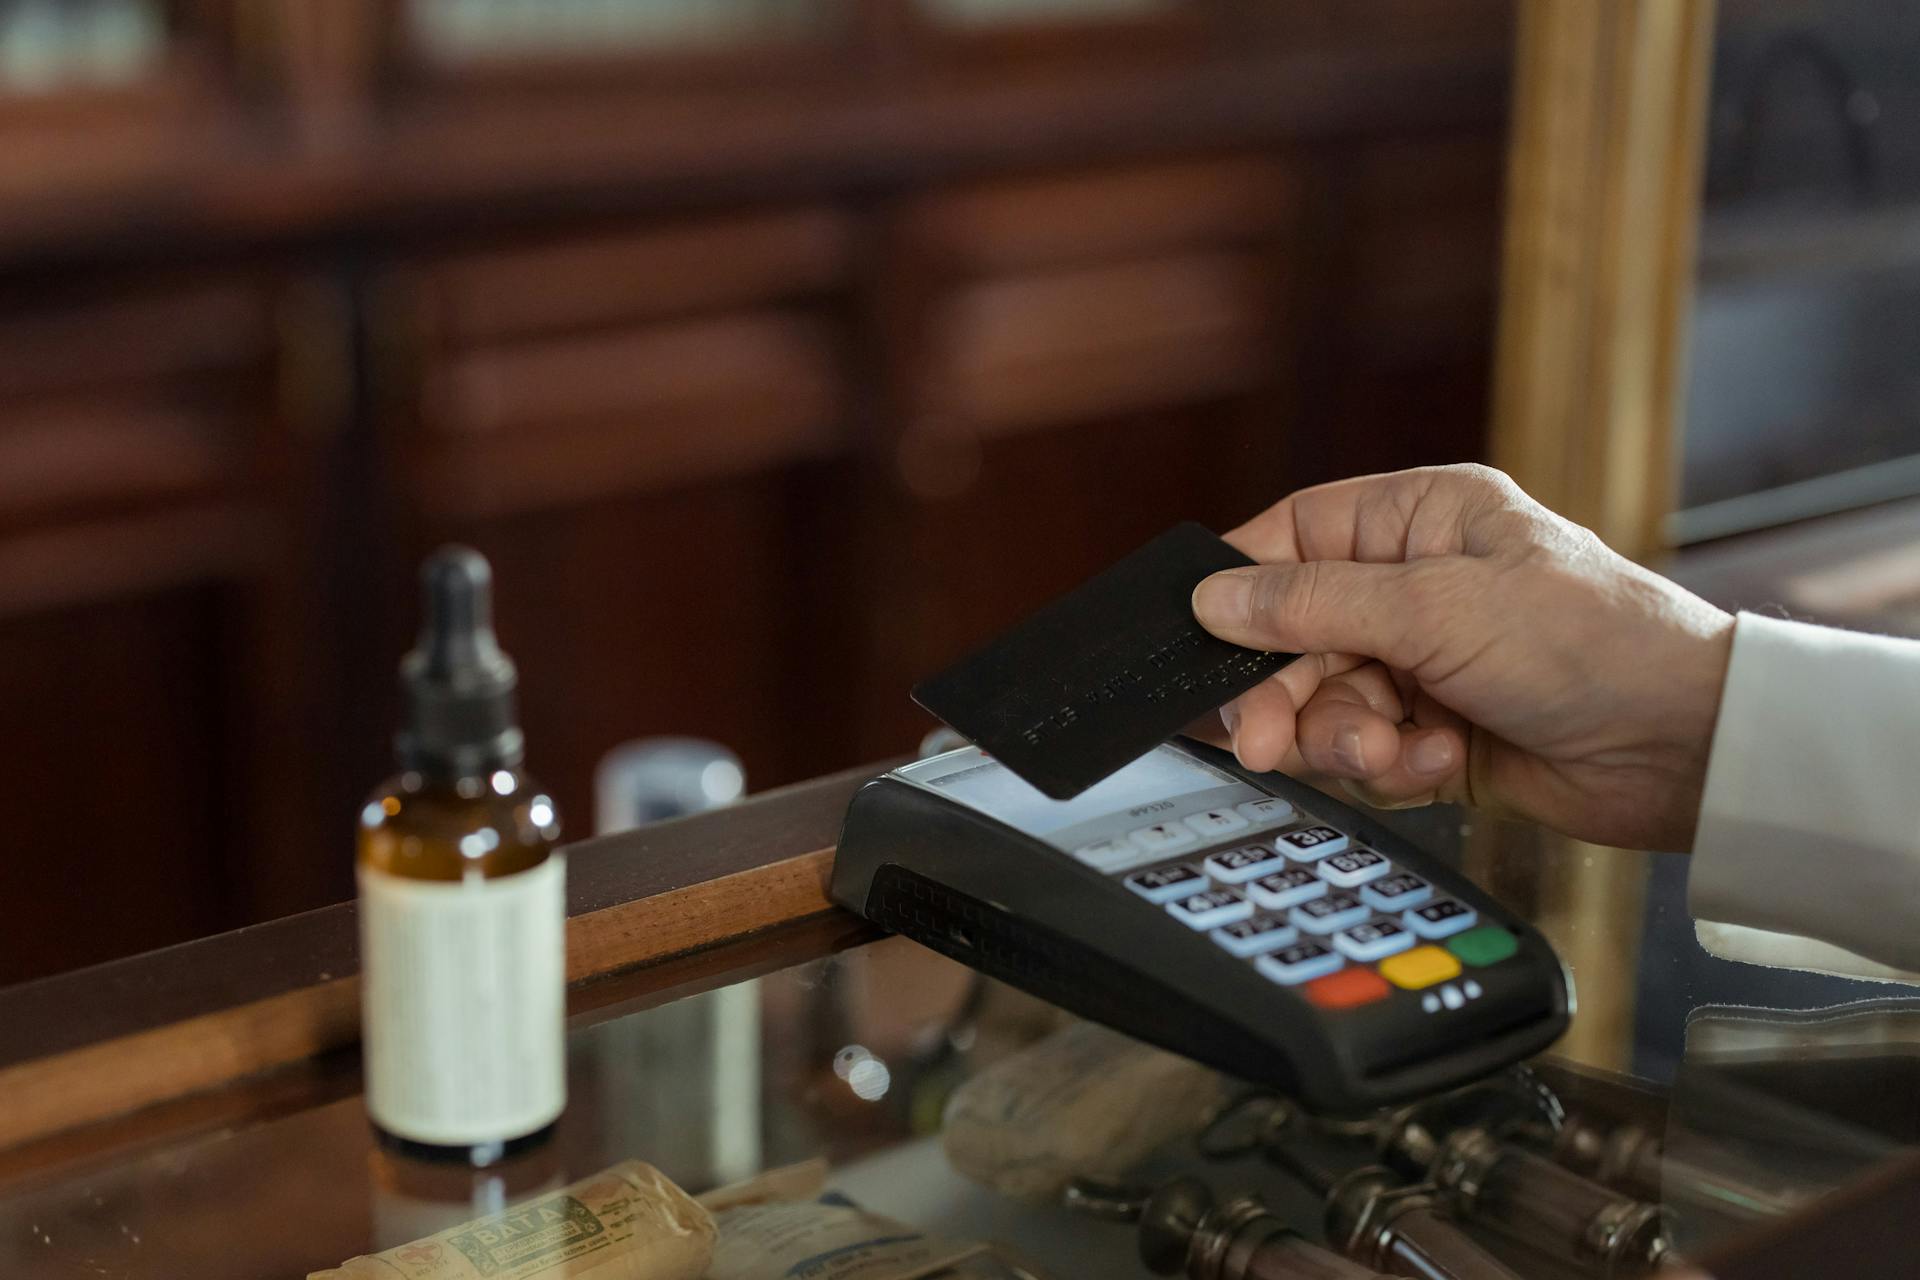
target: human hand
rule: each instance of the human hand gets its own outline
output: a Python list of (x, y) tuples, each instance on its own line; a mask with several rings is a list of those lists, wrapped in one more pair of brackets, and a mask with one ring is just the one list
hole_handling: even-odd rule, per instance
[(1446, 800), (1531, 819), (1578, 838), (1614, 845), (1679, 850), (1691, 847), (1733, 631), (1732, 616), (1611, 551), (1595, 535), (1549, 512), (1496, 470), (1467, 464), (1359, 478), (1299, 491), (1225, 536), (1259, 565), (1212, 575), (1194, 591), (1194, 615), (1213, 634), (1247, 647), (1305, 655), (1221, 710), (1237, 756), (1250, 769), (1314, 770), (1343, 779), (1364, 801), (1390, 808)]

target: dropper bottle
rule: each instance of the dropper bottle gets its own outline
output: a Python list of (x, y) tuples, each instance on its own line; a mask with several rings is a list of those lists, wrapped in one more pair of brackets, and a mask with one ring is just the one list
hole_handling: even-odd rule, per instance
[(547, 1140), (565, 1106), (564, 1032), (565, 928), (564, 859), (553, 850), (561, 829), (554, 804), (522, 770), (523, 739), (515, 711), (516, 671), (491, 629), (491, 570), (481, 554), (451, 546), (432, 555), (423, 568), (424, 616), (416, 647), (400, 664), (407, 719), (394, 740), (399, 773), (376, 790), (361, 812), (357, 845), (366, 1105), (382, 1146), (410, 1156), (488, 1167)]

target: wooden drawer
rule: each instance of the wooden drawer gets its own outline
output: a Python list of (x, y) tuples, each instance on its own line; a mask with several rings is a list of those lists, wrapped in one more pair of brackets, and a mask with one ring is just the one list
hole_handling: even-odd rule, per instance
[(824, 209), (730, 217), (705, 223), (589, 235), (567, 240), (450, 255), (425, 265), (419, 273), (437, 342), (456, 349), (549, 333), (759, 304), (830, 291), (844, 285), (850, 257), (849, 229), (841, 215)]
[(1301, 203), (1294, 176), (1282, 161), (1256, 156), (1169, 163), (1050, 178), (985, 183), (927, 198), (908, 213), (904, 240), (919, 253), (926, 279), (913, 406), (916, 428), (984, 435), (1226, 399), (1271, 384), (1278, 372), (1275, 326), (1284, 306), (1280, 257)]
[(767, 311), (490, 348), (457, 357), (431, 379), (419, 483), (425, 505), (438, 515), (489, 514), (611, 497), (821, 455), (839, 443), (843, 396), (833, 333), (823, 319), (805, 313)]
[(231, 491), (246, 463), (242, 424), (207, 407), (191, 407), (138, 398), (118, 400), (76, 396), (10, 408), (0, 415), (0, 532), (22, 524), (72, 520), (146, 502), (218, 497)]
[(907, 216), (908, 235), (956, 270), (971, 273), (1003, 272), (1135, 256), (1184, 247), (1257, 241), (1277, 235), (1298, 207), (1297, 182), (1283, 163), (1263, 157), (1154, 165), (1050, 179), (997, 182), (942, 194), (919, 203)]
[(112, 292), (77, 289), (50, 296), (24, 290), (0, 310), (0, 400), (72, 390), (191, 377), (258, 365), (268, 357), (274, 335), (271, 299), (265, 290), (237, 283), (202, 286), (113, 288)]
[(138, 285), (97, 293), (83, 286), (22, 296), (0, 311), (0, 614), (30, 611), (246, 573), (259, 559), (265, 508), (260, 483), (268, 469), (274, 334), (271, 294), (262, 287), (231, 281), (212, 284)]
[(1277, 359), (1268, 337), (1260, 262), (1249, 254), (1196, 253), (1107, 266), (1002, 278), (965, 287), (943, 304), (932, 331), (938, 356), (925, 398), (933, 423), (953, 420), (983, 434), (1166, 406), (1211, 401), (1250, 391), (1272, 376)]
[(422, 505), (437, 517), (484, 516), (611, 498), (821, 455), (839, 444), (843, 399), (840, 343), (821, 303), (846, 284), (851, 254), (849, 227), (838, 213), (800, 208), (743, 215), (697, 224), (668, 224), (442, 255), (405, 274), (424, 313), (425, 367), (414, 479)]

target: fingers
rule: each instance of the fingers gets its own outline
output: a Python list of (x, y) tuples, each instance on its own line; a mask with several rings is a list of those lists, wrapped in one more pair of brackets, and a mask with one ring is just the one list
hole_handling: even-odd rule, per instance
[(1457, 796), (1463, 788), (1467, 749), (1466, 723), (1429, 700), (1419, 699), (1412, 720), (1404, 716), (1401, 690), (1391, 674), (1375, 663), (1325, 681), (1297, 716), (1298, 751), (1306, 767), (1346, 780), (1367, 802), (1383, 807), (1397, 807)]
[(1221, 708), (1221, 717), (1235, 753), (1243, 765), (1253, 771), (1298, 770), (1300, 762), (1295, 746), (1295, 720), (1298, 709), (1306, 705), (1325, 679), (1353, 670), (1367, 660), (1353, 654), (1307, 654)]
[(1467, 793), (1464, 763), (1468, 757), (1468, 741), (1462, 731), (1448, 728), (1425, 729), (1409, 724), (1398, 726), (1398, 756), (1385, 769), (1368, 776), (1344, 780), (1348, 790), (1364, 802), (1378, 808), (1408, 808), (1443, 801), (1460, 801)]
[[(1261, 563), (1290, 563), (1326, 559), (1355, 560), (1399, 560), (1406, 520), (1400, 513), (1412, 505), (1399, 499), (1417, 473), (1403, 472), (1386, 475), (1359, 477), (1304, 489), (1286, 498), (1226, 535), (1226, 540)], [(1393, 552), (1379, 555), (1362, 555), (1362, 545)]]
[(1325, 558), (1383, 563), (1464, 551), (1467, 516), (1491, 502), (1511, 502), (1518, 492), (1507, 476), (1479, 464), (1463, 464), (1357, 477), (1298, 491), (1225, 535), (1227, 541), (1262, 563), (1294, 563)]
[(1399, 756), (1398, 714), (1390, 715), (1369, 705), (1363, 696), (1349, 685), (1330, 683), (1322, 688), (1299, 714), (1297, 731), (1300, 754), (1309, 768), (1343, 778), (1363, 778), (1378, 772)]
[(1307, 655), (1221, 709), (1222, 718), (1239, 761), (1251, 770), (1314, 771), (1340, 778), (1363, 800), (1378, 807), (1398, 807), (1463, 798), (1467, 792), (1468, 726), (1464, 720), (1423, 694), (1409, 693), (1398, 673), (1351, 655)]
[(1367, 564), (1344, 561), (1316, 561), (1299, 564), (1274, 564), (1224, 571), (1200, 582), (1191, 601), (1197, 620), (1212, 633), (1230, 642), (1265, 651), (1358, 654), (1413, 671), (1431, 650), (1432, 638), (1446, 618), (1434, 615), (1434, 605), (1459, 603), (1440, 597), (1456, 595), (1477, 562), (1451, 557), (1402, 564)]
[(1399, 692), (1383, 667), (1371, 663), (1323, 682), (1297, 716), (1297, 746), (1307, 767), (1346, 778), (1370, 777), (1398, 754), (1398, 725), (1405, 715)]
[(1360, 477), (1305, 489), (1286, 498), (1225, 535), (1224, 539), (1260, 563), (1290, 563), (1326, 559), (1400, 559), (1398, 555), (1371, 557), (1359, 555), (1360, 543), (1402, 545), (1392, 512), (1400, 505), (1392, 500), (1412, 472)]

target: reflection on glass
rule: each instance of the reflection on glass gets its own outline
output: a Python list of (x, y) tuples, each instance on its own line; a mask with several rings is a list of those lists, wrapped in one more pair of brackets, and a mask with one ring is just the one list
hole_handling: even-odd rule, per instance
[(819, 0), (415, 0), (410, 8), (414, 37), (427, 55), (446, 60), (550, 54), (614, 53), (655, 48), (703, 48), (790, 38), (816, 31), (829, 22), (839, 6)]
[(1823, 1009), (1764, 1008), (1748, 1004), (1699, 1007), (1687, 1018), (1685, 1055), (1674, 1080), (1664, 1133), (1662, 1179), (1664, 1197), (1679, 1210), (1684, 1245), (1697, 1248), (1758, 1218), (1803, 1205), (1846, 1184), (1900, 1150), (1920, 1143), (1920, 1053), (1920, 999), (1880, 996)]
[(110, 85), (132, 80), (157, 65), (165, 51), (165, 20), (159, 0), (0, 0), (0, 93), (33, 93), (64, 88)]
[(1865, 0), (1814, 0), (1785, 4), (1735, 0), (1722, 8), (1714, 56), (1703, 220), (1687, 394), (1681, 508), (1672, 531), (1675, 542), (1695, 542), (1920, 492), (1920, 390), (1906, 337), (1920, 321), (1920, 129), (1920, 9)]
[[(1334, 1183), (1360, 1165), (1397, 1184), (1451, 1158), (1461, 1174), (1437, 1179), (1561, 1255), (1596, 1248), (1582, 1229), (1606, 1201), (1568, 1172), (1677, 1211), (1688, 1249), (1746, 1236), (1764, 1219), (1854, 1179), (1900, 1145), (1920, 1143), (1917, 1002), (1885, 998), (1840, 1009), (1770, 1011), (1756, 1006), (1795, 999), (1789, 974), (1752, 968), (1758, 988), (1736, 1007), (1665, 1009), (1686, 1049), (1673, 1090), (1558, 1065), (1364, 1120), (1313, 1120), (1269, 1097), (1228, 1113), (1230, 1144), (1176, 1139), (1123, 1176), (1145, 1188), (1199, 1176), (1225, 1200), (1251, 1193), (1289, 1225), (1322, 1221)], [(643, 993), (630, 1009), (609, 1003), (569, 1036), (576, 1099), (540, 1160), (478, 1174), (399, 1163), (373, 1153), (363, 1104), (326, 1086), (302, 1102), (290, 1080), (281, 1106), (243, 1122), (144, 1138), (123, 1151), (0, 1187), (0, 1276), (168, 1280), (201, 1275), (296, 1275), (436, 1231), (639, 1157), (696, 1193), (717, 1179), (711, 1155), (726, 1117), (702, 1104), (710, 1059), (632, 1054), (634, 1044), (668, 1045), (686, 1024), (687, 1000), (654, 1007)], [(969, 972), (902, 939), (885, 940), (757, 979), (766, 1034), (750, 1050), (765, 1136), (747, 1173), (823, 1158), (827, 1188), (921, 1231), (1000, 1238), (1058, 1276), (1135, 1276), (1136, 1229), (1067, 1211), (1053, 1200), (1018, 1205), (966, 1179), (935, 1135), (952, 1092), (1062, 1025), (1058, 1013), (994, 983), (979, 991)], [(1591, 992), (1638, 981), (1639, 964), (1591, 974)], [(1097, 1093), (1104, 1076), (1054, 1079), (1060, 1100)], [(1654, 1030), (1620, 1023), (1613, 1032), (1637, 1040)], [(1417, 1215), (1399, 1214), (1390, 1224), (1408, 1234)]]
[(1911, 359), (1911, 335), (1920, 318), (1919, 265), (1901, 270), (1863, 270), (1819, 278), (1703, 287), (1694, 323), (1695, 366), (1683, 482), (1685, 504), (1696, 507), (1815, 480), (1920, 453), (1920, 376)]
[[(759, 985), (749, 980), (682, 1000), (643, 1019), (626, 1019), (575, 1047), (575, 1072), (590, 1080), (613, 1149), (671, 1151), (678, 1176), (703, 1184), (736, 1181), (757, 1172), (762, 1160)], [(687, 738), (655, 737), (621, 744), (603, 756), (595, 772), (596, 828), (603, 835), (719, 808), (737, 801), (745, 794), (744, 768), (736, 755), (718, 742)], [(641, 1066), (655, 1080), (672, 1084), (633, 1093)]]

